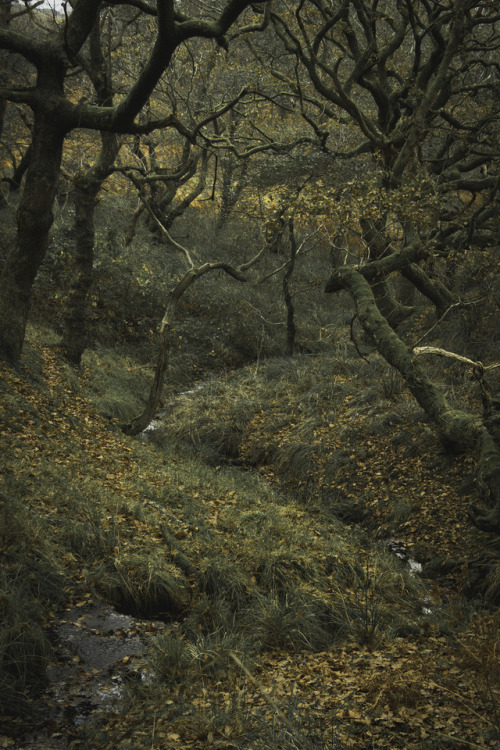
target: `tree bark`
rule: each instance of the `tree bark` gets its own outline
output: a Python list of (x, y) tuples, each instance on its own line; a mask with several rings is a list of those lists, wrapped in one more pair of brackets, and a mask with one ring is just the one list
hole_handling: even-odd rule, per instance
[(9, 185), (9, 192), (12, 193), (18, 192), (21, 186), (22, 180), (30, 165), (32, 154), (32, 146), (30, 145), (24, 153), (20, 162), (14, 171), (12, 177), (8, 179)]
[(222, 182), (220, 191), (221, 203), (215, 229), (216, 234), (220, 233), (227, 223), (236, 205), (247, 182), (246, 182), (249, 160), (245, 160), (242, 165), (237, 164), (235, 158), (231, 153), (227, 158), (226, 163), (222, 170)]
[[(4, 0), (0, 4), (0, 29), (7, 29), (10, 23), (11, 9), (11, 0)], [(7, 71), (8, 67), (8, 63), (7, 54), (4, 50), (0, 50), (0, 86), (3, 87), (8, 81), (8, 75), (3, 71)], [(2, 138), (5, 119), (7, 101), (1, 97), (0, 102), (0, 138)], [(6, 200), (2, 191), (0, 189), (0, 206), (6, 205)]]
[[(415, 263), (404, 265), (400, 272), (409, 281), (425, 296), (435, 305), (439, 318), (453, 302), (453, 297), (450, 291), (438, 280), (432, 280), (422, 268)], [(379, 308), (390, 324), (395, 327), (414, 312), (415, 308), (402, 305), (392, 298), (385, 282), (381, 281), (374, 285), (374, 292)], [(374, 260), (378, 260), (384, 257), (390, 249), (390, 244), (385, 238), (382, 232), (377, 226), (375, 221), (363, 219), (361, 223), (364, 238), (372, 250)], [(418, 243), (418, 234), (414, 231), (410, 231), (410, 239)]]
[(158, 354), (155, 372), (145, 408), (142, 413), (135, 418), (129, 423), (122, 426), (122, 431), (126, 434), (132, 436), (139, 434), (146, 429), (153, 420), (159, 406), (163, 388), (165, 376), (170, 359), (171, 337), (171, 328), (172, 322), (176, 309), (178, 300), (172, 297), (167, 304), (167, 308), (161, 326), (159, 340)]
[(25, 186), (18, 211), (18, 229), (17, 244), (9, 254), (0, 279), (0, 356), (16, 368), (19, 364), (30, 306), (32, 285), (46, 253), (49, 241), (49, 234), (53, 221), (52, 209), (55, 197), (62, 155), (65, 131), (54, 122), (54, 117), (43, 111), (35, 113), (32, 147), (32, 156), (26, 177)]
[(96, 200), (103, 182), (108, 176), (120, 148), (120, 142), (116, 134), (102, 133), (102, 149), (94, 166), (76, 179), (74, 191), (75, 227), (74, 271), (70, 290), (67, 296), (63, 335), (61, 343), (65, 357), (74, 365), (79, 365), (87, 344), (86, 305), (93, 278), (94, 247), (95, 241), (95, 226), (94, 221)]
[(129, 247), (133, 240), (135, 235), (138, 221), (144, 211), (144, 207), (141, 203), (137, 208), (132, 215), (124, 237), (125, 246)]
[(173, 320), (177, 309), (178, 302), (187, 289), (192, 285), (197, 278), (211, 269), (202, 267), (200, 268), (190, 268), (169, 294), (163, 318), (160, 326), (159, 347), (154, 377), (144, 411), (128, 424), (122, 426), (123, 432), (131, 436), (136, 435), (145, 430), (154, 418), (160, 402), (166, 371), (169, 363), (172, 338), (171, 332)]
[(380, 311), (387, 320), (391, 327), (396, 328), (405, 320), (412, 316), (416, 311), (415, 306), (408, 306), (401, 303), (393, 297), (386, 279), (380, 279), (382, 280), (373, 282), (372, 287), (375, 300)]
[[(397, 328), (403, 321), (415, 313), (416, 308), (402, 304), (394, 298), (391, 292), (385, 275), (381, 272), (376, 280), (371, 283), (377, 305), (382, 314), (393, 328)], [(385, 238), (380, 228), (375, 220), (371, 219), (361, 218), (360, 222), (363, 238), (367, 244), (370, 250), (370, 255), (374, 260), (378, 260), (384, 257), (390, 249), (390, 244)]]
[(422, 268), (415, 264), (411, 264), (402, 270), (402, 275), (409, 281), (425, 296), (435, 305), (438, 317), (441, 317), (454, 302), (453, 296), (444, 284), (437, 279), (431, 280)]
[(478, 473), (489, 490), (492, 507), (489, 511), (475, 507), (471, 511), (471, 518), (478, 527), (484, 530), (500, 533), (500, 447), (480, 417), (460, 410), (451, 408), (443, 394), (429, 379), (414, 356), (379, 311), (371, 288), (368, 282), (356, 268), (344, 267), (336, 270), (336, 280), (341, 286), (349, 291), (355, 302), (359, 318), (364, 328), (374, 338), (379, 352), (387, 362), (399, 371), (416, 400), (436, 425), (438, 432), (445, 443), (456, 450), (461, 451), (473, 449), (478, 453)]

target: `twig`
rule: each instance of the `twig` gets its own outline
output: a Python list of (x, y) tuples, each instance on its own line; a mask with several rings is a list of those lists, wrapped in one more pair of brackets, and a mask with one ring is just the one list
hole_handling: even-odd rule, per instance
[(132, 181), (138, 190), (138, 194), (146, 209), (168, 241), (182, 254), (183, 254), (187, 262), (189, 269), (194, 269), (194, 263), (191, 257), (189, 250), (173, 239), (152, 208), (144, 195), (142, 186), (136, 178), (132, 175), (128, 174), (129, 179)]
[(450, 305), (444, 312), (438, 320), (416, 341), (413, 348), (417, 347), (419, 343), (429, 335), (444, 319), (451, 310), (457, 307), (461, 307), (479, 303), (485, 298), (479, 298), (476, 300), (471, 300), (466, 302), (462, 301), (459, 301)]
[(280, 327), (285, 326), (285, 322), (281, 321), (274, 322), (265, 318), (259, 310), (247, 300), (243, 300), (243, 303), (247, 305), (252, 311), (256, 313), (261, 320), (267, 325), (272, 326), (276, 326)]

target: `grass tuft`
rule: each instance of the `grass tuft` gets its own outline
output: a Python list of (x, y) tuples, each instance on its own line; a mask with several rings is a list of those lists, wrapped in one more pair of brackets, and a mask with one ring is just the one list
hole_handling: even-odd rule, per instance
[(208, 596), (211, 600), (227, 602), (233, 610), (241, 609), (247, 603), (251, 586), (250, 578), (238, 564), (222, 560), (216, 561), (205, 561), (201, 564), (197, 584), (199, 591)]
[(2, 552), (2, 568), (0, 572), (0, 713), (23, 713), (28, 710), (30, 693), (37, 692), (43, 680), (51, 649), (46, 630), (46, 606), (61, 604), (65, 597), (63, 569), (60, 559), (65, 552), (52, 542), (44, 521), (29, 510), (20, 498), (28, 491), (27, 483), (20, 480), (10, 480), (6, 478), (3, 484), (4, 493), (0, 495), (0, 548)]
[(190, 590), (187, 580), (177, 567), (165, 560), (159, 551), (151, 550), (148, 556), (142, 551), (135, 553), (118, 553), (99, 570), (95, 583), (100, 593), (120, 611), (138, 617), (171, 619), (181, 616), (188, 606), (190, 599)]
[(328, 647), (333, 641), (333, 628), (330, 629), (323, 602), (303, 592), (297, 592), (283, 596), (259, 596), (248, 611), (246, 617), (247, 626), (252, 635), (259, 643), (262, 650), (281, 650), (295, 653), (305, 650), (320, 651)]
[(0, 714), (24, 714), (29, 708), (29, 693), (40, 688), (43, 682), (46, 668), (51, 651), (50, 643), (44, 628), (44, 612), (25, 577), (25, 571), (21, 565), (6, 571), (0, 571)]

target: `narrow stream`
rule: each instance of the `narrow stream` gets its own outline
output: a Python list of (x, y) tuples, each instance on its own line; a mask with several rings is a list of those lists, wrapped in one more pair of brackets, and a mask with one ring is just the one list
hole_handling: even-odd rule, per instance
[[(47, 671), (48, 684), (41, 697), (45, 710), (37, 728), (21, 736), (8, 746), (17, 750), (64, 750), (77, 729), (91, 723), (95, 711), (112, 710), (123, 696), (125, 681), (144, 679), (147, 673), (145, 657), (150, 639), (167, 628), (167, 624), (161, 621), (141, 620), (119, 613), (106, 603), (99, 601), (90, 601), (67, 611), (53, 628), (52, 635), (54, 646), (53, 660)], [(389, 538), (383, 544), (393, 555), (407, 564), (413, 574), (421, 573), (423, 565), (409, 557), (403, 545)], [(209, 381), (204, 381), (192, 389), (173, 396), (143, 433), (144, 437), (159, 427), (168, 409), (182, 397), (187, 396), (205, 387)], [(422, 608), (424, 613), (431, 613), (423, 601)]]
[(52, 633), (54, 644), (53, 660), (47, 671), (48, 684), (40, 699), (45, 709), (37, 729), (18, 737), (10, 747), (20, 750), (62, 750), (67, 747), (71, 736), (76, 729), (92, 721), (92, 714), (97, 710), (112, 710), (123, 695), (124, 681), (143, 678), (146, 671), (144, 660), (150, 638), (158, 634), (167, 627), (164, 622), (137, 619), (119, 613), (103, 602), (96, 601), (68, 610), (53, 629)]

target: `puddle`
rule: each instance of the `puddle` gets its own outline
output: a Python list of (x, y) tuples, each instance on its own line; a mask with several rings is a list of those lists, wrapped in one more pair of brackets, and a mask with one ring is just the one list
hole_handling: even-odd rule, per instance
[(66, 619), (58, 624), (54, 630), (58, 640), (77, 658), (86, 669), (102, 671), (106, 670), (126, 657), (143, 653), (145, 647), (138, 635), (129, 635), (133, 632), (134, 622), (133, 618), (120, 614), (109, 608), (98, 608), (94, 607), (89, 611), (84, 611), (77, 609), (70, 611)]
[(90, 602), (86, 605), (68, 610), (52, 629), (54, 658), (47, 671), (48, 684), (41, 698), (46, 709), (37, 729), (18, 738), (10, 747), (19, 750), (61, 750), (69, 747), (72, 734), (79, 728), (92, 721), (94, 711), (114, 710), (123, 695), (125, 680), (142, 679), (145, 668), (143, 663), (149, 639), (163, 630), (167, 626), (163, 622), (140, 620), (117, 612), (109, 606), (100, 602)]

